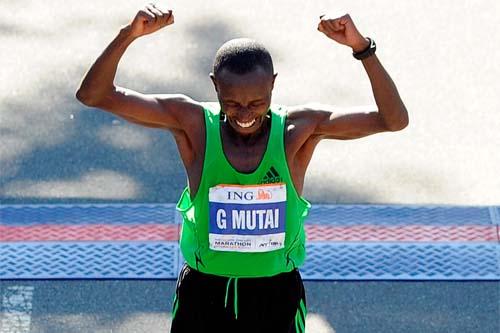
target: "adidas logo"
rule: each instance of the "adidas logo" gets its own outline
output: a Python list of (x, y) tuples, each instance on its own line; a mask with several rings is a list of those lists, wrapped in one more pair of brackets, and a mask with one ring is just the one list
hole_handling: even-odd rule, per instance
[(274, 167), (271, 167), (265, 175), (263, 179), (261, 180), (261, 184), (277, 183), (282, 182), (282, 178), (278, 173)]

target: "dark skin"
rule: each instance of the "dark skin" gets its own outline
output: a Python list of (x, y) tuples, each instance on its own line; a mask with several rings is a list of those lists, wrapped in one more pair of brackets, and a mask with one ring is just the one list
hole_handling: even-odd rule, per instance
[[(271, 101), (271, 93), (274, 83), (275, 76), (266, 73), (264, 69), (258, 67), (245, 75), (238, 75), (223, 69), (217, 78), (211, 74), (221, 107), (228, 120), (221, 123), (221, 135), (224, 151), (229, 161), (235, 169), (243, 173), (253, 172), (258, 166), (265, 152), (270, 132), (270, 118), (266, 117)], [(245, 128), (238, 125), (237, 121), (245, 123), (255, 120), (252, 126)]]
[[(201, 104), (184, 95), (163, 94), (159, 95), (143, 94), (113, 84), (119, 60), (128, 46), (137, 38), (152, 33), (174, 23), (173, 12), (151, 4), (138, 12), (132, 22), (124, 27), (87, 72), (76, 95), (78, 100), (87, 105), (111, 112), (131, 122), (148, 127), (167, 129), (173, 134), (182, 160), (187, 172), (191, 197), (194, 198), (199, 186), (204, 158), (205, 146), (205, 129), (204, 112)], [(315, 148), (322, 139), (355, 139), (381, 132), (399, 131), (408, 125), (408, 114), (392, 80), (375, 55), (362, 61), (370, 81), (378, 110), (361, 113), (341, 113), (334, 107), (326, 105), (306, 105), (289, 107), (284, 136), (287, 161), (295, 188), (302, 195), (305, 174)], [(266, 115), (270, 105), (276, 74), (271, 75), (258, 66), (254, 70), (243, 75), (234, 74), (224, 69), (217, 76), (211, 75), (222, 111), (227, 115), (227, 121), (221, 123), (221, 135), (225, 154), (232, 166), (241, 173), (249, 173), (256, 170), (265, 152), (270, 131), (270, 120)], [(350, 16), (346, 15), (333, 17), (321, 16), (317, 29), (329, 38), (358, 52), (367, 47), (368, 42), (357, 30)], [(237, 122), (250, 125), (249, 127), (241, 126)]]

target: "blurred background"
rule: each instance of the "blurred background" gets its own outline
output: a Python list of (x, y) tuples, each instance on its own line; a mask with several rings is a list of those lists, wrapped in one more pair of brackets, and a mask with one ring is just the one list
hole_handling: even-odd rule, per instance
[[(380, 134), (353, 141), (324, 141), (320, 143), (308, 169), (304, 196), (314, 202), (355, 203), (489, 205), (500, 203), (499, 105), (500, 67), (495, 55), (500, 51), (500, 37), (497, 33), (500, 4), (493, 1), (394, 2), (390, 1), (174, 1), (165, 4), (174, 10), (175, 24), (138, 40), (131, 45), (120, 62), (115, 84), (146, 93), (184, 93), (199, 101), (215, 101), (216, 96), (208, 76), (215, 52), (223, 42), (236, 37), (251, 37), (263, 42), (271, 51), (278, 76), (274, 91), (274, 102), (287, 105), (318, 102), (345, 108), (375, 105), (368, 79), (361, 64), (351, 56), (351, 50), (330, 40), (316, 30), (319, 15), (326, 13), (350, 13), (361, 33), (377, 40), (379, 58), (395, 82), (410, 114), (410, 125), (401, 132)], [(81, 105), (74, 96), (84, 74), (122, 27), (130, 22), (145, 1), (53, 1), (48, 2), (32, 1), (0, 1), (0, 199), (2, 203), (83, 202), (176, 202), (186, 182), (186, 176), (172, 137), (166, 130), (142, 128), (108, 113)]]
[[(145, 93), (183, 93), (199, 101), (216, 101), (216, 96), (208, 76), (216, 50), (227, 40), (244, 36), (259, 40), (270, 49), (278, 74), (273, 97), (275, 103), (290, 105), (317, 102), (352, 110), (375, 108), (370, 85), (361, 63), (352, 57), (350, 48), (338, 45), (316, 30), (320, 14), (350, 14), (361, 33), (376, 40), (378, 57), (395, 82), (409, 112), (410, 125), (401, 132), (379, 134), (353, 141), (324, 141), (319, 144), (309, 166), (303, 195), (314, 203), (480, 205), (500, 204), (500, 98), (500, 68), (499, 1), (418, 1), (311, 1), (173, 0), (162, 4), (174, 9), (175, 24), (132, 43), (119, 64), (115, 84)], [(86, 71), (121, 29), (148, 1), (61, 1), (0, 1), (0, 204), (65, 203), (175, 203), (186, 184), (186, 175), (170, 132), (142, 127), (103, 111), (83, 106), (74, 96)], [(306, 282), (306, 286), (309, 312), (307, 325), (309, 333), (356, 332), (497, 332), (500, 294), (499, 282), (349, 282)], [(0, 320), (7, 308), (18, 312), (18, 303), (8, 305), (12, 290), (35, 296), (26, 299), (27, 329), (14, 331), (58, 333), (87, 332), (167, 332), (171, 320), (171, 300), (176, 281), (1, 281)], [(0, 332), (13, 333), (4, 317), (0, 322)]]

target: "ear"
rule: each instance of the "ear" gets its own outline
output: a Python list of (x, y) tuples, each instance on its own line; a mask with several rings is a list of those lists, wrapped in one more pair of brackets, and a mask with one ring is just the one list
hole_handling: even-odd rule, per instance
[(209, 75), (214, 85), (215, 91), (218, 92), (218, 88), (214, 73), (210, 72), (210, 74)]

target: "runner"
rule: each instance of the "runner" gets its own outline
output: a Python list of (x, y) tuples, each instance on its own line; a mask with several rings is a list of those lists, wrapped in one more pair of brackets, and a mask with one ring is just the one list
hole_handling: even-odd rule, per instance
[(375, 55), (375, 41), (360, 34), (348, 14), (338, 17), (321, 16), (317, 29), (331, 39), (352, 49), (354, 58), (361, 60), (369, 78), (378, 110), (372, 112), (343, 114), (331, 106), (317, 105), (285, 107), (272, 104), (271, 98), (276, 76), (270, 54), (260, 43), (249, 39), (234, 39), (222, 45), (215, 56), (213, 71), (210, 75), (218, 97), (218, 103), (200, 103), (186, 96), (169, 94), (147, 95), (114, 85), (114, 79), (119, 61), (129, 45), (137, 39), (174, 23), (173, 12), (151, 3), (137, 13), (130, 24), (124, 27), (96, 61), (85, 76), (77, 93), (78, 100), (87, 105), (111, 112), (134, 123), (150, 127), (167, 129), (173, 134), (188, 176), (188, 184), (176, 206), (184, 218), (180, 244), (186, 263), (179, 275), (173, 309), (172, 332), (304, 332), (306, 312), (305, 292), (298, 269), (305, 259), (305, 235), (303, 223), (311, 205), (302, 195), (304, 176), (316, 145), (323, 139), (354, 139), (381, 132), (401, 130), (407, 126), (408, 114), (393, 82)]

